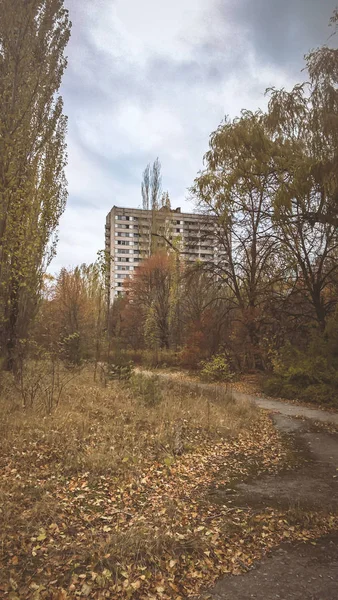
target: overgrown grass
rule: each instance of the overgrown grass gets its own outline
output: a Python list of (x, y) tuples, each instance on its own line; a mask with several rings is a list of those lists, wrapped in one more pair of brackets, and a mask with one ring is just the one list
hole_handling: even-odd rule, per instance
[[(224, 572), (236, 572), (242, 562), (250, 564), (266, 545), (277, 543), (279, 515), (270, 540), (263, 531), (261, 521), (257, 521), (255, 539), (251, 522), (253, 516), (231, 506), (215, 507), (207, 500), (211, 484), (227, 485), (235, 476), (246, 478), (255, 463), (259, 472), (280, 469), (286, 456), (282, 441), (267, 419), (248, 403), (233, 403), (225, 394), (214, 402), (198, 388), (191, 392), (157, 379), (147, 380), (141, 375), (134, 376), (128, 383), (112, 382), (106, 387), (94, 384), (92, 372), (88, 369), (70, 383), (53, 415), (21, 410), (16, 392), (7, 384), (2, 385), (0, 433), (0, 555), (1, 559), (0, 596), (12, 600), (86, 597), (95, 598), (185, 598)], [(234, 521), (237, 533), (232, 533)], [(248, 545), (243, 556), (243, 544)]]
[(257, 416), (255, 408), (248, 403), (235, 405), (224, 398), (223, 404), (213, 403), (201, 393), (198, 387), (191, 392), (176, 388), (169, 382), (159, 381), (157, 376), (148, 377), (138, 374), (134, 375), (129, 384), (111, 383), (109, 387), (104, 388), (94, 383), (91, 370), (87, 369), (66, 389), (62, 402), (49, 418), (39, 411), (21, 411), (19, 395), (9, 386), (2, 392), (0, 434), (2, 448), (8, 452), (12, 446), (19, 451), (31, 443), (49, 445), (54, 449), (53, 459), (60, 464), (65, 473), (73, 474), (84, 469), (94, 468), (119, 473), (128, 472), (146, 457), (150, 460), (158, 459), (161, 455), (172, 452), (177, 431), (181, 430), (185, 445), (189, 448), (203, 440), (207, 431), (209, 437), (219, 438), (222, 434), (236, 435), (240, 430), (249, 426)]

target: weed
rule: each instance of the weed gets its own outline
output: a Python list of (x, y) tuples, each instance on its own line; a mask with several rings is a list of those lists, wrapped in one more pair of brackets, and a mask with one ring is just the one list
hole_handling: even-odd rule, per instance
[(221, 355), (215, 355), (210, 359), (201, 363), (201, 368), (200, 375), (202, 380), (209, 382), (230, 382), (233, 378), (228, 362), (225, 356)]
[(135, 373), (130, 380), (130, 390), (135, 396), (143, 401), (145, 405), (153, 407), (157, 405), (161, 402), (163, 397), (161, 389), (160, 380), (157, 375), (145, 375), (141, 373)]

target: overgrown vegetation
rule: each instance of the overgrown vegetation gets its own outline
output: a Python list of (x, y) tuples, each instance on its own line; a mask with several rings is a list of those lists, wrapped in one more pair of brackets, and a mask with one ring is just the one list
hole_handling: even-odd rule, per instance
[[(0, 595), (11, 600), (64, 600), (79, 597), (95, 598), (184, 599), (225, 573), (246, 569), (268, 549), (285, 539), (306, 540), (337, 527), (337, 514), (304, 514), (300, 520), (286, 511), (238, 509), (230, 501), (216, 507), (210, 499), (210, 486), (230, 486), (234, 480), (286, 468), (288, 450), (268, 418), (248, 404), (232, 402), (226, 386), (197, 384), (193, 391), (153, 374), (140, 373), (134, 365), (195, 369), (206, 382), (229, 382), (239, 373), (262, 371), (269, 375), (264, 386), (268, 393), (338, 406), (338, 181), (338, 49), (325, 46), (311, 52), (305, 59), (309, 82), (290, 90), (270, 90), (267, 111), (244, 111), (234, 120), (226, 119), (211, 136), (203, 168), (190, 188), (197, 207), (205, 216), (205, 227), (189, 243), (214, 244), (213, 260), (186, 263), (179, 220), (174, 233), (168, 192), (162, 194), (160, 160), (145, 169), (142, 185), (142, 208), (152, 210), (144, 248), (134, 250), (143, 260), (121, 286), (126, 293), (111, 305), (108, 280), (111, 252), (100, 252), (96, 263), (62, 270), (55, 278), (45, 272), (55, 252), (57, 224), (66, 204), (66, 119), (58, 92), (67, 62), (64, 55), (71, 28), (63, 0), (1, 0), (0, 5), (0, 471)], [(338, 14), (336, 10), (330, 23), (337, 30)]]
[(201, 362), (201, 370), (200, 374), (202, 379), (208, 382), (230, 382), (233, 378), (228, 362), (225, 356), (220, 354), (213, 356), (210, 360)]
[(145, 405), (152, 407), (158, 405), (162, 400), (165, 394), (164, 385), (163, 387), (158, 376), (153, 374), (145, 375), (141, 373), (135, 373), (132, 377), (130, 381), (130, 389), (133, 395), (138, 398), (145, 403)]
[[(25, 271), (19, 254), (29, 246), (18, 239), (18, 259), (11, 262), (12, 250), (8, 247), (0, 256), (1, 267), (7, 274), (2, 280), (0, 306), (3, 337), (0, 348), (2, 365), (15, 372), (21, 359), (22, 342), (28, 338), (66, 365), (77, 367), (89, 360), (95, 362), (95, 376), (129, 379), (132, 369), (115, 361), (121, 351), (135, 362), (154, 367), (182, 367), (192, 370), (203, 370), (201, 377), (230, 379), (232, 373), (243, 373), (258, 370), (273, 374), (276, 356), (286, 358), (267, 385), (269, 390), (288, 396), (333, 403), (336, 396), (336, 363), (327, 357), (327, 330), (333, 327), (338, 296), (337, 177), (338, 120), (337, 49), (324, 46), (305, 56), (308, 83), (295, 86), (291, 91), (270, 90), (267, 110), (254, 113), (243, 110), (239, 118), (224, 121), (211, 136), (203, 171), (198, 174), (190, 190), (197, 207), (205, 216), (205, 229), (201, 233), (205, 248), (212, 243), (218, 250), (212, 260), (187, 264), (184, 257), (184, 242), (178, 227), (173, 231), (169, 194), (161, 194), (161, 165), (158, 159), (144, 171), (142, 185), (142, 202), (145, 209), (151, 209), (151, 225), (142, 248), (137, 250), (143, 260), (124, 282), (125, 297), (119, 297), (107, 310), (107, 276), (111, 258), (103, 252), (96, 263), (62, 270), (55, 279), (43, 275), (48, 244), (64, 205), (64, 129), (58, 133), (51, 127), (48, 144), (57, 144), (54, 166), (57, 175), (50, 191), (54, 204), (49, 228), (34, 260), (34, 269)], [(31, 13), (17, 11), (10, 32), (15, 47), (16, 33), (26, 22), (30, 36), (25, 42), (30, 56), (34, 56), (35, 38), (43, 42), (49, 31), (60, 43), (53, 59), (58, 65), (57, 81), (50, 82), (50, 93), (56, 91), (66, 64), (63, 53), (69, 34), (68, 16), (61, 0), (54, 0), (44, 22), (38, 21), (48, 5), (42, 2), (38, 20), (31, 20), (40, 3), (30, 3)], [(15, 189), (2, 183), (1, 201), (4, 208), (9, 196), (17, 199)], [(50, 105), (45, 127), (54, 114), (64, 124), (60, 103)], [(15, 218), (11, 227), (1, 241), (12, 244)], [(298, 374), (285, 349), (294, 347)], [(222, 352), (229, 367), (216, 366)], [(338, 16), (336, 11), (330, 22), (336, 32)], [(314, 354), (310, 357), (308, 348), (315, 337)], [(50, 97), (36, 96), (38, 106)], [(12, 64), (5, 61), (10, 82)], [(320, 376), (310, 377), (320, 364)], [(130, 253), (128, 237), (123, 251)], [(33, 197), (27, 187), (27, 203)], [(197, 240), (192, 230), (190, 244)], [(5, 88), (1, 92), (6, 99), (9, 92)], [(13, 24), (18, 18), (18, 30)]]
[(329, 321), (323, 334), (314, 331), (307, 347), (301, 350), (288, 344), (273, 359), (274, 374), (264, 381), (264, 391), (269, 394), (294, 399), (301, 399), (305, 401), (338, 406), (338, 340), (337, 315), (335, 314)]
[(10, 386), (1, 389), (0, 457), (1, 487), (0, 522), (0, 588), (2, 596), (14, 599), (74, 598), (78, 596), (100, 598), (105, 594), (112, 598), (187, 598), (225, 572), (237, 573), (249, 566), (267, 549), (286, 539), (308, 539), (335, 526), (335, 518), (324, 515), (312, 515), (310, 524), (288, 515), (268, 508), (253, 512), (249, 509), (238, 509), (230, 503), (216, 506), (210, 500), (210, 487), (229, 486), (234, 479), (252, 476), (253, 472), (275, 472), (284, 467), (288, 451), (267, 417), (263, 416), (251, 405), (234, 403), (225, 394), (215, 403), (197, 393), (184, 392), (162, 382), (159, 390), (157, 379), (134, 375), (128, 384), (114, 382), (105, 387), (93, 381), (93, 370), (84, 370), (78, 378), (72, 380), (65, 391), (62, 401), (49, 418), (42, 418), (39, 409), (22, 412), (20, 395)]
[(67, 119), (63, 113), (63, 102), (58, 93), (67, 63), (64, 52), (70, 36), (70, 21), (62, 0), (32, 0), (25, 2), (18, 0), (2, 0), (0, 4), (0, 248), (0, 353), (8, 370), (15, 371), (20, 340), (25, 339), (30, 332), (30, 327), (37, 311), (43, 286), (43, 274), (55, 253), (56, 231), (60, 217), (64, 211), (67, 197), (66, 181), (64, 171), (67, 161), (65, 142)]
[[(204, 157), (204, 170), (198, 174), (190, 191), (198, 210), (205, 216), (203, 244), (217, 246), (217, 254), (212, 259), (187, 266), (184, 261), (184, 245), (180, 235), (172, 231), (156, 234), (162, 241), (161, 249), (142, 262), (132, 278), (125, 281), (125, 297), (118, 300), (112, 308), (111, 327), (121, 347), (140, 354), (148, 362), (151, 353), (155, 367), (163, 365), (160, 353), (167, 353), (167, 364), (198, 370), (200, 366), (222, 351), (228, 361), (230, 372), (243, 373), (254, 371), (274, 372), (276, 355), (284, 363), (279, 366), (268, 386), (269, 391), (319, 402), (336, 402), (337, 364), (328, 355), (327, 337), (328, 327), (336, 327), (338, 291), (338, 240), (337, 236), (338, 210), (337, 162), (338, 142), (338, 50), (334, 47), (324, 46), (310, 52), (305, 58), (308, 82), (297, 85), (290, 91), (273, 89), (268, 91), (269, 101), (267, 110), (253, 113), (244, 109), (238, 118), (224, 120), (210, 138), (209, 150)], [(336, 10), (330, 22), (336, 33), (338, 14)], [(285, 349), (291, 346), (295, 349), (293, 359)]]

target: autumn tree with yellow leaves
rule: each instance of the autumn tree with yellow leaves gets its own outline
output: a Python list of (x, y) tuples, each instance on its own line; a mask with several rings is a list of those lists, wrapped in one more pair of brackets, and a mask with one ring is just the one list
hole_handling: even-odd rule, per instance
[(67, 120), (63, 112), (63, 102), (58, 92), (67, 63), (64, 52), (70, 36), (70, 21), (63, 0), (1, 0), (0, 5), (0, 239), (0, 350), (6, 369), (14, 371), (20, 341), (26, 337), (37, 308), (45, 270), (55, 252), (56, 230), (67, 199), (66, 181), (64, 171), (67, 159), (65, 140)]

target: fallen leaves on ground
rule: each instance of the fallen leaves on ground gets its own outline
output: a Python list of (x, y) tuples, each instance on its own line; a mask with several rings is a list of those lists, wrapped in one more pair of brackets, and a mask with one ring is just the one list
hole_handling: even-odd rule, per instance
[[(230, 494), (226, 504), (213, 501), (211, 492), (218, 488), (231, 490), (234, 483), (264, 472), (274, 473), (286, 466), (288, 450), (267, 416), (261, 415), (246, 429), (233, 438), (212, 435), (207, 428), (186, 428), (185, 436), (190, 442), (182, 457), (164, 453), (158, 458), (150, 451), (154, 442), (148, 430), (149, 448), (134, 465), (132, 455), (122, 458), (124, 469), (99, 473), (79, 467), (74, 474), (64, 469), (62, 444), (57, 435), (35, 438), (33, 434), (1, 457), (1, 569), (0, 589), (2, 597), (14, 600), (28, 599), (35, 600), (45, 599), (64, 600), (75, 598), (112, 599), (182, 599), (191, 597), (226, 573), (238, 573), (246, 570), (269, 549), (286, 540), (309, 540), (338, 526), (338, 516), (310, 514), (300, 523), (290, 522), (287, 514), (270, 508), (258, 511), (233, 505)], [(81, 453), (92, 453), (98, 441), (99, 426), (94, 423), (91, 432), (81, 443)], [(110, 418), (114, 418), (113, 404)]]

